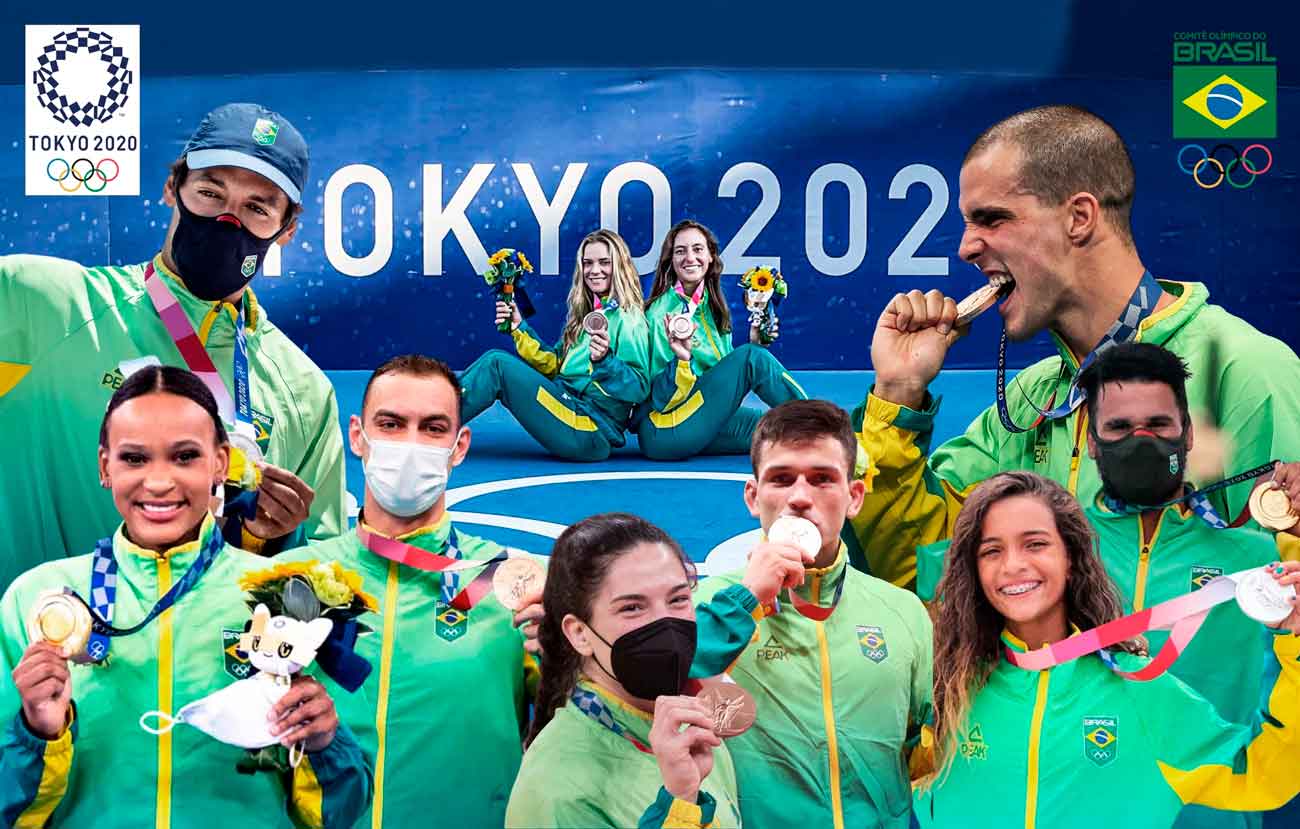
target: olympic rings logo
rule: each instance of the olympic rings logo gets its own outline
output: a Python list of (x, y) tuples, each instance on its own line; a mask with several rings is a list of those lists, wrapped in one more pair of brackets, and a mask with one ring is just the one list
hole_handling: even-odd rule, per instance
[[(46, 174), (51, 180), (57, 182), (62, 190), (69, 193), (77, 192), (84, 186), (87, 191), (94, 193), (102, 191), (109, 183), (118, 177), (120, 170), (118, 163), (110, 157), (103, 158), (96, 164), (86, 157), (81, 157), (70, 163), (62, 158), (51, 159), (47, 164)], [(106, 172), (106, 164), (113, 164), (113, 172), (110, 177)], [(77, 168), (84, 162), (85, 167)], [(61, 171), (56, 165), (62, 164)], [(68, 186), (69, 180), (73, 186)]]
[[(1196, 144), (1186, 144), (1179, 152), (1177, 158), (1179, 168), (1191, 177), (1200, 188), (1209, 190), (1217, 188), (1226, 180), (1234, 189), (1244, 189), (1250, 187), (1258, 176), (1268, 172), (1273, 163), (1273, 155), (1267, 146), (1255, 142), (1240, 152), (1230, 144), (1220, 144), (1207, 153), (1203, 146)], [(1248, 157), (1249, 153), (1256, 149), (1262, 151), (1266, 160), (1262, 166), (1257, 167)], [(1189, 150), (1198, 150), (1202, 157), (1189, 169), (1186, 163), (1186, 155)], [(1242, 184), (1232, 175), (1237, 167), (1243, 168), (1249, 177)], [(1226, 165), (1216, 156), (1223, 150), (1231, 151), (1232, 157)], [(1212, 174), (1217, 169), (1218, 177), (1209, 182), (1205, 179)], [(1203, 174), (1203, 168), (1214, 168), (1208, 173)]]

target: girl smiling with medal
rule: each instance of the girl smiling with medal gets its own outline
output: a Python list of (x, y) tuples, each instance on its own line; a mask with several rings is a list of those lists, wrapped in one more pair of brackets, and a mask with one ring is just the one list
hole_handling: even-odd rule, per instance
[[(93, 553), (45, 563), (17, 578), (0, 601), (0, 663), (14, 680), (0, 684), (0, 707), (9, 717), (0, 746), (0, 811), (9, 825), (128, 827), (144, 826), (207, 827), (214, 813), (256, 815), (260, 826), (348, 826), (366, 807), (371, 796), (370, 767), (349, 731), (339, 724), (331, 698), (316, 680), (300, 675), (272, 712), (271, 732), (286, 746), (301, 744), (308, 753), (291, 775), (235, 773), (241, 751), (191, 728), (155, 737), (136, 725), (139, 713), (154, 709), (173, 714), (180, 704), (215, 691), (248, 673), (232, 646), (248, 617), (238, 577), (266, 565), (264, 559), (224, 543), (208, 508), (215, 488), (224, 481), (230, 450), (214, 397), (197, 377), (181, 368), (152, 366), (131, 374), (111, 399), (100, 430), (99, 474), (124, 520), (114, 536), (100, 540)], [(91, 609), (103, 623), (89, 624)]]
[(515, 305), (498, 301), (496, 323), (508, 322), (518, 359), (499, 349), (488, 351), (460, 374), (463, 388), (462, 421), (467, 423), (499, 400), (547, 451), (566, 460), (600, 461), (626, 442), (625, 433), (633, 409), (648, 393), (648, 345), (639, 279), (625, 242), (617, 233), (601, 229), (587, 235), (580, 244), (567, 303), (567, 314), (561, 339), (553, 346), (546, 346)]
[[(1097, 822), (1095, 804), (1079, 799), (1090, 792), (1121, 791), (1125, 825), (1171, 826), (1184, 803), (1228, 810), (1258, 810), (1279, 807), (1300, 791), (1294, 770), (1300, 755), (1300, 621), (1292, 588), (1300, 579), (1300, 563), (1291, 562), (1256, 571), (1290, 595), (1290, 611), (1273, 632), (1274, 663), (1267, 679), (1261, 729), (1226, 722), (1205, 699), (1159, 669), (1168, 662), (1142, 659), (1141, 630), (1162, 626), (1127, 617), (1127, 640), (1095, 630), (1122, 617), (1120, 598), (1095, 551), (1095, 536), (1077, 502), (1060, 485), (1030, 472), (995, 475), (974, 490), (958, 516), (945, 574), (939, 584), (935, 638), (934, 748), (937, 773), (919, 788), (916, 812), (922, 826), (966, 826), (978, 814), (981, 825), (1083, 827)], [(1224, 653), (1224, 670), (1232, 670), (1233, 655)], [(1114, 640), (1109, 651), (1094, 647)], [(1131, 671), (1148, 681), (1129, 680)], [(1181, 638), (1176, 624), (1170, 641)], [(1240, 612), (1233, 606), (1216, 612)]]
[[(655, 460), (678, 460), (701, 454), (748, 454), (752, 435), (763, 411), (740, 404), (751, 390), (770, 406), (808, 397), (783, 366), (763, 345), (758, 323), (751, 326), (748, 343), (733, 350), (731, 316), (720, 282), (723, 266), (716, 238), (705, 226), (687, 219), (672, 227), (664, 241), (646, 310), (651, 342), (649, 399), (638, 408), (634, 421), (642, 454)], [(769, 334), (775, 340), (775, 328)]]

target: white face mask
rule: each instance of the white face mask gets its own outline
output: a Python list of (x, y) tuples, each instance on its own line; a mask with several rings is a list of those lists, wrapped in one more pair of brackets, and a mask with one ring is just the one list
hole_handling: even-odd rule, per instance
[(370, 457), (363, 465), (367, 487), (384, 510), (393, 515), (405, 518), (419, 515), (433, 506), (445, 491), (453, 448), (433, 446), (414, 442), (381, 440), (371, 440), (362, 429), (362, 436), (370, 447)]
[[(212, 737), (224, 743), (246, 749), (258, 749), (277, 743), (279, 739), (270, 733), (268, 715), (274, 705), (289, 689), (290, 685), (277, 683), (270, 676), (259, 674), (236, 682), (184, 706), (172, 718), (159, 711), (148, 712), (140, 718), (140, 726), (151, 733), (161, 734), (171, 730), (176, 725), (182, 723), (195, 727)], [(150, 718), (156, 718), (160, 723), (156, 726), (149, 724)]]

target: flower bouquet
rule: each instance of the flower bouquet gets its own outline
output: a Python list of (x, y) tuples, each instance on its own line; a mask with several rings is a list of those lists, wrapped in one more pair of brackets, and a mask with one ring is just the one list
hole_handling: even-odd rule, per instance
[(742, 275), (739, 285), (746, 289), (745, 302), (751, 326), (757, 325), (760, 339), (763, 344), (769, 344), (776, 339), (775, 328), (777, 320), (775, 309), (787, 294), (787, 284), (780, 272), (773, 267), (753, 267)]
[[(502, 248), (488, 258), (488, 269), (482, 275), (487, 285), (492, 288), (498, 301), (511, 305), (518, 303), (522, 317), (531, 317), (535, 310), (524, 289), (524, 275), (533, 272), (533, 267), (522, 251), (508, 248)], [(511, 321), (508, 319), (498, 324), (498, 330), (504, 333), (511, 331)]]

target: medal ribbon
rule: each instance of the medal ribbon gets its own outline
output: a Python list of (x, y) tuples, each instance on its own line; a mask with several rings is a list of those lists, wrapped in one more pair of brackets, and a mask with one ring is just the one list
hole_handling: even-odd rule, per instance
[(1249, 504), (1245, 505), (1235, 520), (1230, 524), (1218, 515), (1206, 496), (1210, 493), (1245, 481), (1260, 477), (1273, 470), (1280, 461), (1272, 460), (1253, 469), (1240, 473), (1211, 485), (1158, 505), (1149, 507), (1132, 506), (1118, 499), (1103, 496), (1106, 506), (1113, 511), (1128, 514), (1134, 514), (1149, 510), (1162, 510), (1170, 506), (1184, 502), (1208, 525), (1216, 529), (1237, 528), (1243, 526), (1250, 517)]
[[(787, 589), (787, 596), (791, 605), (803, 616), (814, 621), (823, 622), (830, 617), (836, 608), (841, 597), (846, 577), (843, 577), (837, 585), (830, 605), (824, 607), (805, 600), (798, 596), (791, 587)], [(782, 608), (779, 598), (774, 600), (774, 613), (780, 613)]]
[[(615, 720), (609, 708), (600, 698), (598, 694), (577, 684), (569, 697), (579, 711), (614, 733), (626, 739), (642, 753), (653, 754), (653, 750), (646, 744), (631, 734)], [(683, 695), (694, 696), (705, 688), (698, 679), (689, 679), (683, 691)]]
[(257, 433), (251, 414), (249, 368), (245, 330), (245, 303), (241, 300), (237, 316), (232, 373), (232, 379), (236, 396), (233, 400), (211, 358), (165, 279), (158, 276), (151, 261), (145, 269), (145, 286), (155, 309), (189, 370), (198, 376), (208, 388), (216, 400), (221, 418), (227, 424), (233, 425), (236, 431), (255, 441)]
[(1071, 414), (1083, 403), (1086, 395), (1077, 385), (1079, 375), (1102, 353), (1113, 345), (1134, 340), (1143, 321), (1153, 313), (1163, 290), (1148, 270), (1144, 272), (1125, 310), (1081, 363), (1068, 389), (1065, 401), (1059, 406), (1052, 408), (1056, 398), (1055, 391), (1049, 401), (1047, 410), (1039, 409), (1031, 401), (1030, 404), (1040, 414), (1031, 425), (1023, 428), (1016, 425), (1010, 415), (1006, 399), (1006, 357), (1007, 335), (1004, 327), (1000, 342), (996, 378), (996, 401), (999, 418), (1004, 428), (1011, 433), (1019, 433), (1032, 430), (1045, 420), (1055, 420)]
[(704, 282), (702, 279), (690, 298), (688, 298), (680, 281), (677, 281), (674, 288), (677, 295), (683, 299), (686, 304), (685, 312), (689, 315), (693, 317), (696, 310), (703, 300), (704, 294)]
[[(422, 571), (442, 573), (442, 602), (466, 613), (492, 590), (492, 578), (500, 564), (512, 556), (511, 550), (505, 549), (489, 560), (464, 560), (458, 548), (458, 538), (454, 527), (450, 530), (443, 554), (430, 552), (398, 540), (385, 537), (367, 530), (359, 520), (356, 529), (357, 537), (367, 549), (381, 557)], [(463, 589), (458, 592), (459, 572), (477, 567), (485, 568)]]
[(176, 603), (197, 584), (216, 559), (224, 545), (224, 539), (219, 529), (213, 526), (207, 542), (200, 550), (194, 562), (183, 575), (154, 606), (142, 621), (127, 628), (117, 628), (112, 625), (115, 608), (118, 564), (113, 552), (113, 538), (107, 537), (99, 540), (92, 554), (91, 587), (91, 601), (88, 606), (91, 611), (92, 631), (87, 644), (87, 654), (96, 661), (101, 661), (108, 655), (111, 645), (109, 637), (130, 635), (140, 630)]
[[(1118, 675), (1128, 680), (1147, 681), (1165, 673), (1195, 636), (1213, 607), (1235, 598), (1236, 581), (1251, 571), (1241, 571), (1230, 575), (1216, 577), (1201, 589), (1106, 623), (1037, 650), (1022, 653), (1005, 647), (1005, 656), (1012, 664), (1027, 670), (1042, 671), (1095, 652)], [(1150, 630), (1170, 630), (1167, 641), (1151, 662), (1139, 670), (1130, 672), (1121, 670), (1114, 659), (1105, 649)]]
[(627, 740), (642, 753), (653, 754), (652, 749), (630, 733), (617, 722), (608, 708), (596, 693), (576, 685), (569, 697), (578, 710), (602, 726)]

